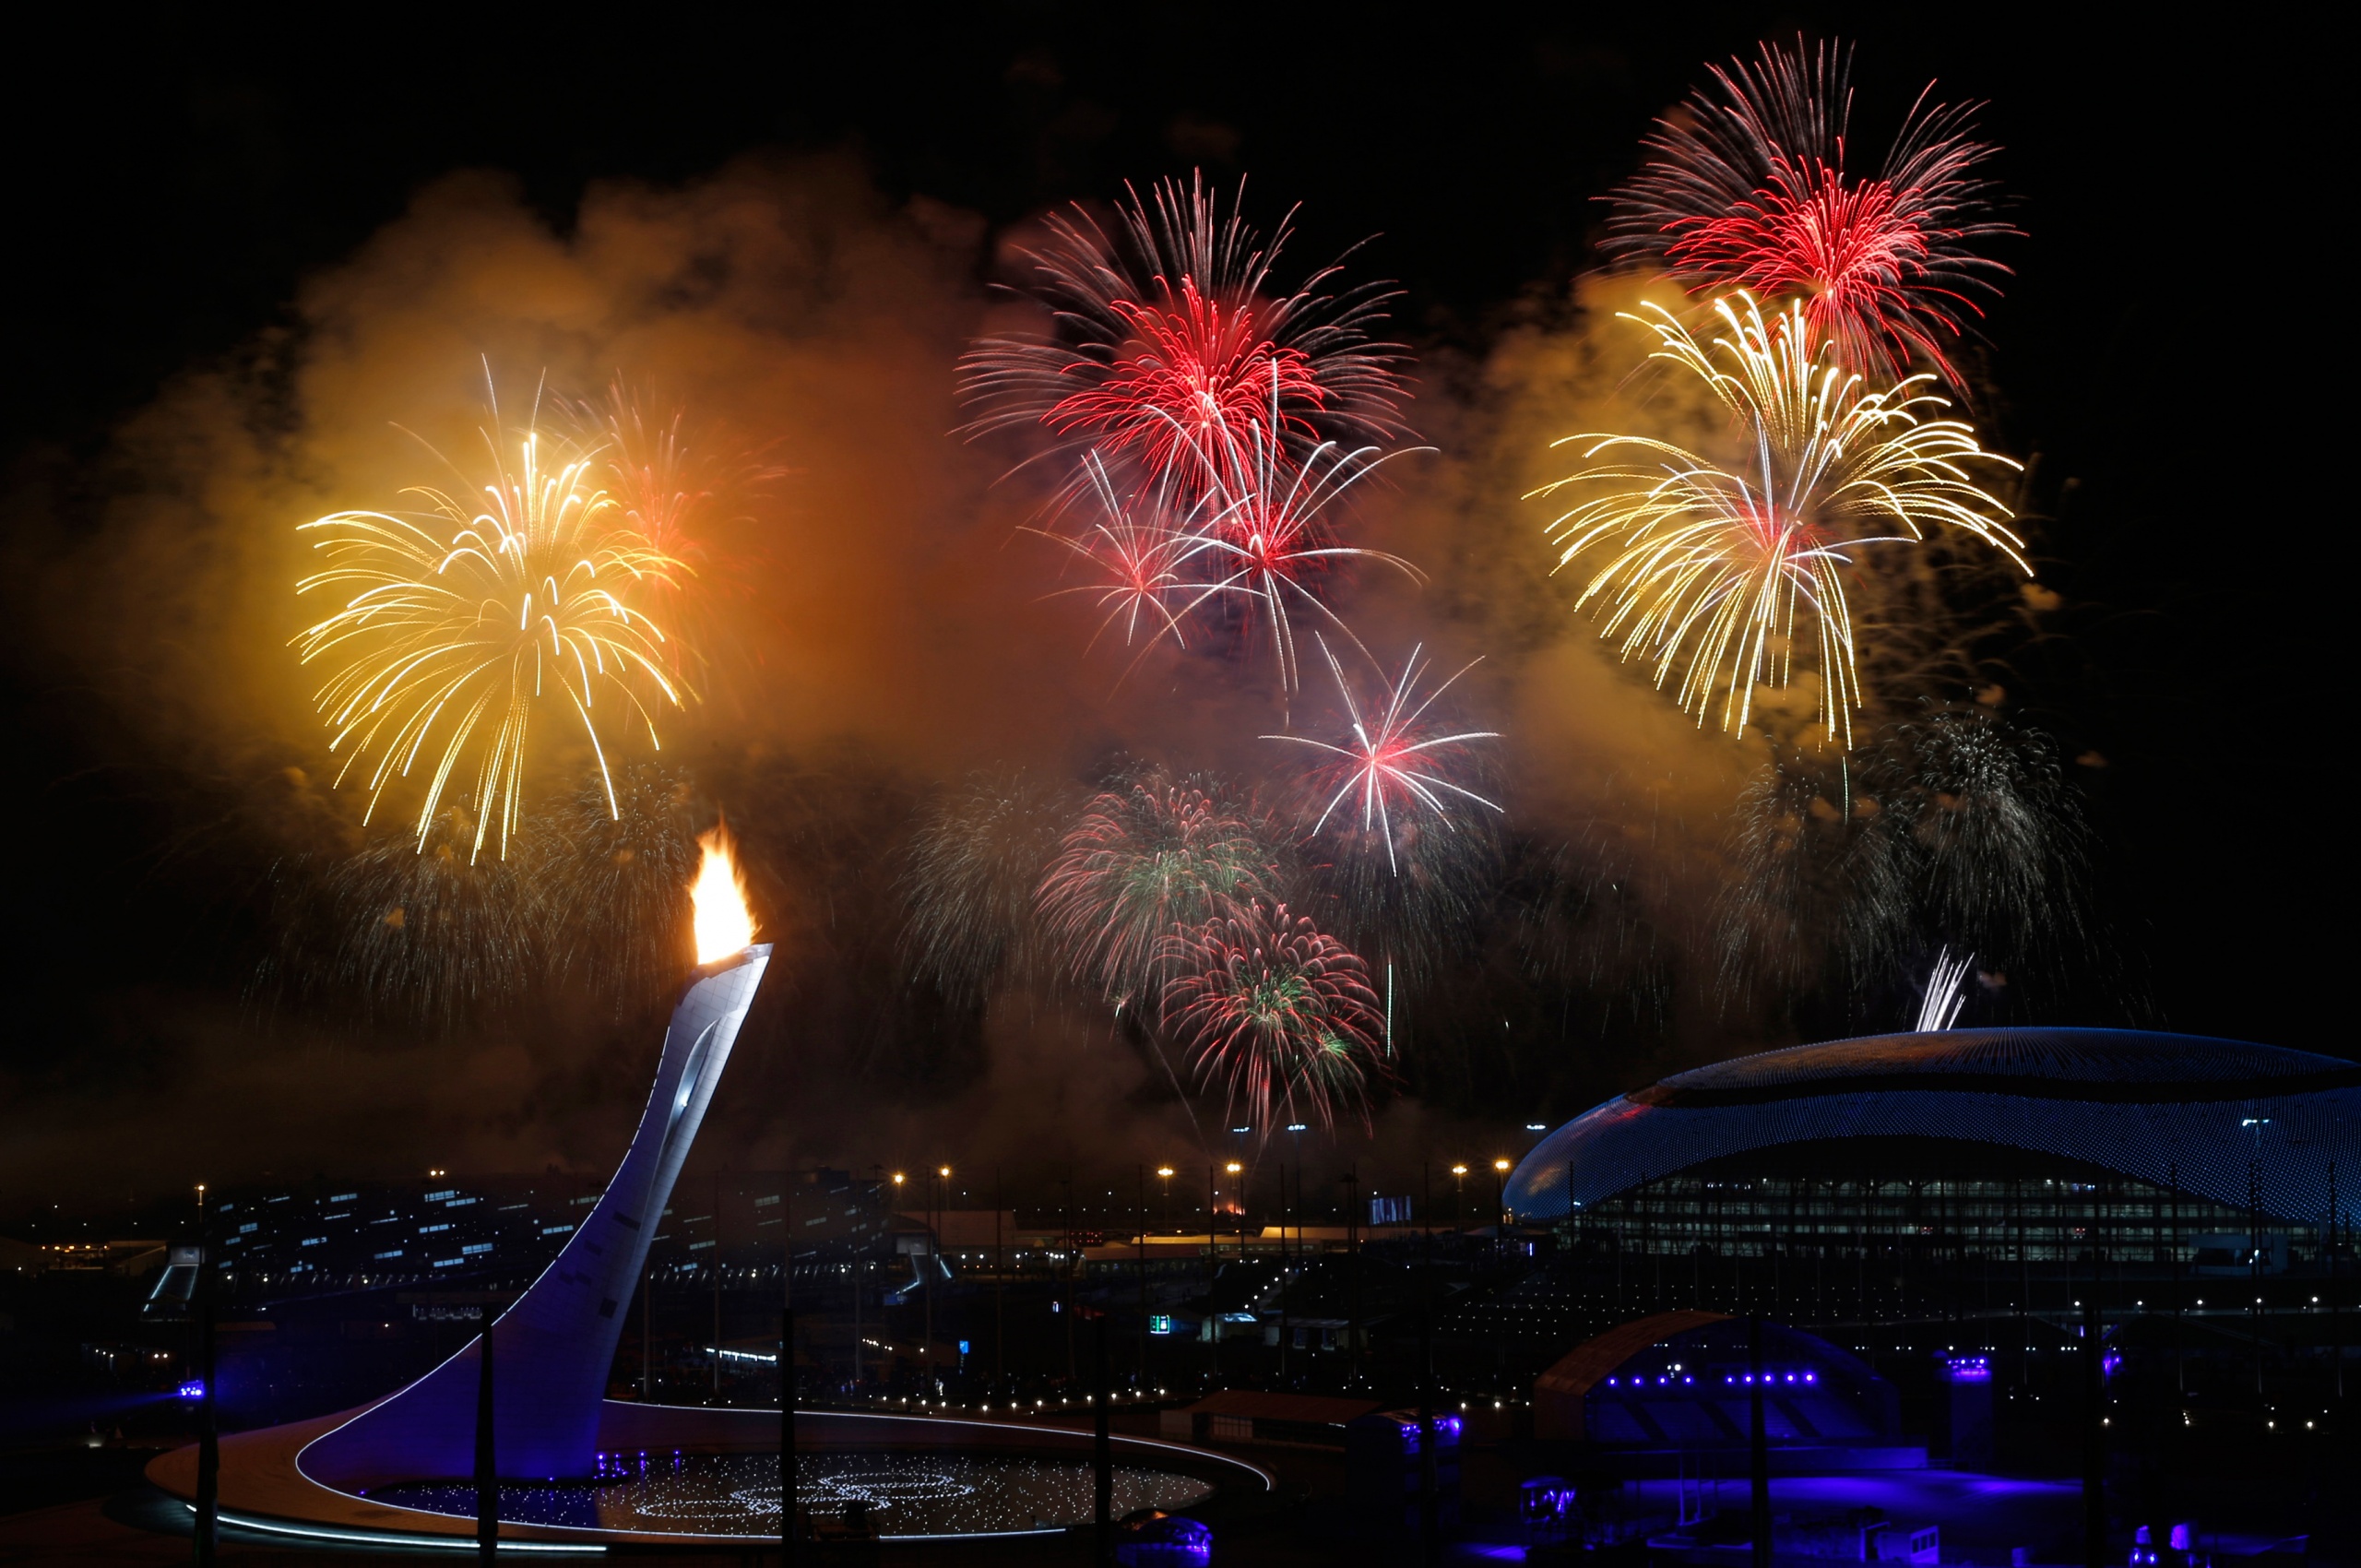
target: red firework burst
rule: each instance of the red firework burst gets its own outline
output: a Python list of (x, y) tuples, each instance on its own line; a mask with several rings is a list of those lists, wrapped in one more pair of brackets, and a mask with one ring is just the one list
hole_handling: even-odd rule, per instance
[[(1186, 556), (1204, 584), (1191, 608), (1239, 601), (1264, 624), (1284, 692), (1299, 684), (1291, 608), (1311, 610), (1349, 638), (1350, 634), (1322, 597), (1323, 580), (1355, 559), (1384, 564), (1420, 582), (1423, 575), (1401, 556), (1342, 543), (1330, 525), (1328, 513), (1352, 488), (1396, 453), (1379, 455), (1368, 448), (1347, 451), (1325, 442), (1299, 459), (1287, 451), (1275, 411), (1216, 446), (1196, 448), (1209, 515), (1204, 525), (1190, 533)], [(1274, 387), (1265, 405), (1275, 411), (1278, 395)]]
[(1311, 831), (1316, 836), (1341, 811), (1348, 819), (1357, 810), (1361, 837), (1382, 837), (1389, 870), (1397, 873), (1396, 832), (1423, 819), (1452, 830), (1455, 807), (1464, 801), (1504, 814), (1504, 808), (1445, 775), (1456, 754), (1475, 742), (1500, 739), (1495, 731), (1435, 732), (1427, 717), (1442, 695), (1477, 661), (1472, 661), (1421, 698), (1417, 690), (1422, 664), (1422, 647), (1414, 647), (1399, 680), (1384, 686), (1378, 700), (1364, 710), (1333, 650), (1320, 641), (1350, 719), (1350, 740), (1337, 743), (1289, 735), (1263, 736), (1313, 748), (1325, 755), (1312, 787), (1328, 797)]
[(1159, 476), (1188, 468), (1188, 447), (1257, 414), (1276, 384), (1281, 428), (1304, 445), (1324, 439), (1364, 441), (1400, 436), (1402, 350), (1370, 336), (1391, 293), (1381, 284), (1323, 292), (1339, 268), (1323, 267), (1292, 293), (1272, 288), (1271, 267), (1289, 235), (1290, 213), (1265, 244), (1232, 206), (1227, 218), (1199, 175), (1186, 187), (1169, 181), (1153, 185), (1146, 199), (1130, 186), (1111, 231), (1078, 207), (1047, 219), (1048, 243), (1024, 254), (1033, 273), (1023, 291), (1050, 313), (1050, 330), (980, 339), (961, 360), (961, 396), (981, 411), (968, 432), (1046, 427), (1064, 451), (1095, 444), (1136, 457)]
[(1031, 529), (1075, 552), (1092, 580), (1058, 593), (1086, 595), (1104, 612), (1093, 643), (1121, 624), (1126, 647), (1137, 641), (1150, 645), (1165, 635), (1185, 647), (1186, 637), (1179, 611), (1204, 590), (1181, 571), (1193, 552), (1192, 536), (1163, 522), (1172, 508), (1168, 493), (1130, 500), (1119, 493), (1101, 457), (1094, 451), (1083, 458), (1083, 477), (1096, 505), (1097, 519), (1074, 535), (1046, 529)]
[(1257, 335), (1254, 303), (1239, 302), (1229, 309), (1202, 294), (1194, 279), (1183, 277), (1177, 300), (1169, 294), (1154, 303), (1115, 301), (1110, 307), (1133, 328), (1104, 375), (1063, 398), (1040, 417), (1057, 434), (1092, 440), (1109, 452), (1135, 454), (1157, 476), (1172, 475), (1193, 449), (1245, 428), (1269, 404), (1294, 434), (1315, 439), (1312, 417), (1324, 410), (1328, 398), (1305, 353)]
[(1363, 961), (1303, 917), (1259, 899), (1230, 915), (1176, 932), (1165, 940), (1164, 952), (1176, 973), (1163, 990), (1165, 1025), (1188, 1046), (1200, 1086), (1222, 1081), (1231, 1120), (1242, 1110), (1260, 1133), (1311, 1116), (1329, 1126), (1339, 1106), (1364, 1105), (1370, 1080), (1384, 1072), (1375, 1046), (1383, 1020)]
[(1619, 255), (1657, 263), (1695, 291), (1744, 287), (1765, 293), (1802, 292), (1810, 320), (1853, 368), (1904, 374), (1916, 356), (1957, 385), (1947, 352), (2009, 269), (1976, 250), (1980, 241), (2017, 232), (1987, 216), (1992, 184), (1975, 172), (1994, 149), (1973, 137), (1974, 105), (1914, 104), (1877, 174), (1862, 176), (1846, 169), (1850, 48), (1823, 45), (1808, 55), (1799, 41), (1794, 49), (1765, 43), (1758, 61), (1712, 68), (1715, 89), (1692, 93), (1679, 120), (1663, 120), (1645, 142), (1651, 158), (1614, 199), (1609, 246)]

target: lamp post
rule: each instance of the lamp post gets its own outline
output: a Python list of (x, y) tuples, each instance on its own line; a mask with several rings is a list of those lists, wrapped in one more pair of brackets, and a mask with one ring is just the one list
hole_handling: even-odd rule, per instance
[(216, 1265), (209, 1244), (211, 1228), (204, 1207), (205, 1185), (198, 1184), (197, 1277), (192, 1289), (197, 1302), (197, 1368), (201, 1387), (198, 1409), (197, 1502), (194, 1527), (195, 1560), (198, 1568), (212, 1568), (218, 1547), (219, 1424), (216, 1401), (215, 1306)]
[(1219, 1324), (1214, 1303), (1217, 1267), (1216, 1251), (1217, 1196), (1217, 1171), (1210, 1164), (1207, 1169), (1208, 1182), (1206, 1269), (1207, 1292), (1204, 1331), (1209, 1372), (1217, 1378), (1219, 1368)]
[(1506, 1175), (1511, 1169), (1511, 1162), (1503, 1158), (1493, 1161), (1495, 1176), (1495, 1202), (1493, 1221), (1495, 1231), (1493, 1253), (1496, 1265), (1504, 1254), (1502, 1230), (1506, 1221), (1504, 1203), (1504, 1183)]
[(1163, 1183), (1162, 1192), (1163, 1221), (1162, 1229), (1171, 1230), (1171, 1191), (1170, 1182), (1176, 1172), (1173, 1167), (1167, 1165), (1158, 1167), (1157, 1173)]
[(1469, 1168), (1464, 1163), (1454, 1163), (1451, 1170), (1454, 1179), (1454, 1241), (1464, 1240), (1464, 1181)]
[(1235, 1191), (1234, 1195), (1240, 1211), (1239, 1225), (1241, 1264), (1246, 1260), (1248, 1253), (1245, 1194), (1245, 1186), (1242, 1179), (1243, 1166), (1240, 1161), (1233, 1160), (1226, 1163), (1225, 1171), (1234, 1180)]
[[(899, 1206), (903, 1199), (906, 1182), (905, 1172), (896, 1171), (890, 1176), (893, 1188), (893, 1212), (897, 1217), (900, 1212)], [(882, 1298), (881, 1302), (881, 1331), (884, 1333), (884, 1344), (889, 1354), (893, 1342), (891, 1333), (887, 1326), (887, 1316)], [(893, 1229), (889, 1224), (889, 1235)], [(890, 1366), (887, 1370), (890, 1376)]]

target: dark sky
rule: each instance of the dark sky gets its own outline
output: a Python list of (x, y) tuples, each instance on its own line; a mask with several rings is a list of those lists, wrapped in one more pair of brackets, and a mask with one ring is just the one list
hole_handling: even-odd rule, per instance
[[(1643, 129), (1716, 60), (1797, 28), (1857, 39), (1861, 114), (1884, 123), (1930, 77), (1949, 97), (1978, 97), (2025, 240), (2005, 253), (2018, 274), (1990, 322), (1999, 445), (2038, 457), (2055, 506), (2045, 577), (2085, 606), (2054, 685), (2064, 749), (2108, 759), (2093, 788), (2128, 943), (2143, 954), (2158, 1016), (2169, 1026), (2342, 1052), (2346, 856), (2349, 611), (2331, 611), (2351, 552), (2353, 443), (2322, 419), (2349, 308), (2313, 212), (2331, 147), (2321, 105), (2302, 85), (2330, 41), (2236, 11), (2236, 36), (2069, 25), (2067, 6), (2002, 17), (1964, 7), (1559, 6), (1536, 15), (1465, 7), (1204, 11), (978, 5), (864, 25), (830, 10), (715, 20), (664, 12), (422, 21), (406, 11), (342, 16), (335, 36), (292, 25), (123, 17), (19, 46), (4, 107), (11, 158), (0, 458), (12, 494), (64, 495), (114, 427), (182, 368), (235, 350), (281, 317), (300, 279), (345, 256), (434, 177), (468, 166), (513, 172), (538, 208), (563, 222), (589, 180), (690, 178), (762, 147), (854, 149), (890, 196), (923, 195), (1006, 225), (1052, 204), (1192, 167), (1249, 175), (1264, 200), (1304, 200), (1302, 252), (1321, 255), (1375, 233), (1374, 265), (1404, 283), (1401, 320), (1415, 341), (1477, 350), (1514, 302), (1593, 265), (1594, 197), (1630, 171)], [(186, 914), (148, 873), (172, 848), (126, 790), (85, 773), (73, 694), (14, 652), (6, 683), (11, 995), (70, 991), (80, 1005), (128, 983), (106, 966), (100, 933), (178, 931)], [(70, 1010), (22, 1005), (2, 1071), (50, 1058)], [(167, 941), (158, 972), (227, 993), (242, 983), (197, 938)]]

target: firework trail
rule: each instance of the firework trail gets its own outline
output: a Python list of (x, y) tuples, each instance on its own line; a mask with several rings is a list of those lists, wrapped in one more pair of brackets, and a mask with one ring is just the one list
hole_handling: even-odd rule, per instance
[(476, 754), (474, 856), (495, 827), (503, 856), (521, 821), (527, 737), (537, 708), (554, 703), (588, 741), (615, 810), (599, 719), (630, 718), (659, 746), (648, 704), (681, 706), (686, 688), (668, 667), (667, 635), (640, 605), (682, 565), (642, 536), (612, 496), (593, 483), (598, 450), (573, 450), (529, 427), (515, 440), (513, 467), (500, 437), (485, 430), (487, 469), (469, 500), (425, 484), (404, 490), (425, 505), (419, 512), (342, 511), (301, 526), (326, 564), (296, 589), (341, 597), (340, 607), (295, 638), (303, 663), (329, 667), (314, 702), (345, 757), (338, 783), (369, 756), (370, 817), (390, 784), (423, 759), (431, 770), (417, 820), (417, 844), (422, 852), (446, 788), (472, 751)]
[(1331, 576), (1348, 564), (1364, 561), (1392, 566), (1417, 583), (1426, 580), (1418, 568), (1398, 555), (1342, 543), (1331, 522), (1331, 510), (1356, 486), (1398, 453), (1380, 454), (1370, 446), (1349, 450), (1324, 442), (1299, 459), (1288, 451), (1278, 428), (1277, 391), (1274, 386), (1266, 418), (1256, 420), (1234, 437), (1197, 448), (1210, 512), (1204, 527), (1188, 534), (1182, 560), (1204, 585), (1192, 607), (1236, 611), (1240, 626), (1260, 619), (1268, 639), (1283, 695), (1301, 683), (1291, 607), (1311, 611), (1348, 639), (1353, 636), (1323, 596)]
[(1365, 1106), (1370, 1082), (1384, 1073), (1373, 1041), (1383, 1022), (1362, 960), (1287, 908), (1258, 899), (1235, 912), (1173, 933), (1164, 942), (1164, 955), (1175, 973), (1162, 992), (1166, 1026), (1187, 1045), (1200, 1086), (1221, 1080), (1231, 1122), (1242, 1113), (1264, 1138), (1275, 1127), (1314, 1117), (1327, 1127), (1340, 1107)]
[(1024, 291), (1050, 313), (1050, 331), (980, 339), (961, 360), (960, 396), (980, 412), (967, 432), (1046, 431), (1056, 452), (1097, 447), (1164, 477), (1189, 469), (1192, 448), (1218, 443), (1275, 404), (1276, 439), (1306, 449), (1326, 440), (1366, 444), (1399, 436), (1403, 350), (1370, 337), (1391, 294), (1380, 284), (1324, 293), (1340, 268), (1323, 267), (1292, 293), (1274, 289), (1271, 267), (1290, 234), (1291, 213), (1265, 242), (1195, 176), (1186, 188), (1172, 180), (1153, 184), (1145, 198), (1133, 187), (1109, 228), (1077, 207), (1047, 219), (1048, 241), (1025, 255), (1032, 273)]
[(1735, 732), (1749, 721), (1757, 687), (1789, 685), (1805, 622), (1818, 647), (1820, 720), (1847, 748), (1853, 711), (1862, 700), (1844, 570), (1864, 546), (1918, 542), (1939, 529), (1955, 529), (1999, 551), (2029, 577), (2023, 540), (2008, 528), (2009, 509), (1971, 480), (1971, 464), (2020, 465), (1981, 449), (1967, 423), (1929, 415), (1947, 407), (1923, 374), (1880, 392), (1827, 362), (1798, 303), (1766, 324), (1750, 296), (1715, 304), (1725, 332), (1706, 347), (1660, 307), (1640, 320), (1660, 339), (1654, 357), (1697, 375), (1736, 417), (1741, 460), (1726, 468), (1662, 440), (1584, 434), (1555, 444), (1585, 443), (1583, 458), (1626, 449), (1643, 460), (1592, 467), (1533, 493), (1591, 486), (1598, 492), (1551, 524), (1561, 567), (1595, 550), (1604, 557), (1578, 601), (1606, 600), (1601, 636), (1619, 638), (1623, 659), (1646, 658), (1660, 689), (1678, 675), (1678, 701), (1702, 722), (1718, 703), (1722, 726)]
[(1497, 731), (1449, 731), (1430, 719), (1435, 706), (1476, 659), (1422, 695), (1423, 647), (1414, 647), (1397, 680), (1382, 683), (1375, 700), (1363, 705), (1325, 638), (1319, 640), (1348, 719), (1349, 735), (1342, 743), (1287, 734), (1264, 736), (1318, 753), (1301, 790), (1317, 811), (1306, 836), (1317, 841), (1325, 832), (1338, 841), (1336, 854), (1312, 868), (1313, 882), (1341, 904), (1348, 929), (1375, 954), (1383, 1003), (1386, 1052), (1394, 1052), (1397, 969), (1405, 962), (1420, 978), (1449, 938), (1467, 929), (1488, 893), (1499, 847), (1491, 820), (1462, 822), (1470, 805), (1504, 816), (1504, 808), (1450, 775), (1466, 770), (1473, 743), (1499, 739)]
[(570, 410), (627, 526), (651, 549), (677, 564), (676, 569), (649, 578), (645, 587), (646, 607), (670, 632), (664, 647), (676, 679), (708, 671), (732, 640), (718, 610), (721, 599), (752, 600), (762, 552), (748, 536), (753, 507), (767, 488), (789, 471), (713, 427), (693, 423), (681, 405), (659, 412), (644, 393), (620, 378), (611, 384), (604, 401), (574, 406)]
[(273, 866), (275, 947), (255, 978), (264, 989), (283, 996), (358, 1001), (363, 1016), (450, 1033), (489, 1010), (516, 1004), (531, 993), (548, 956), (552, 909), (540, 837), (528, 834), (510, 858), (477, 860), (466, 851), (476, 829), (462, 812), (446, 810), (437, 815), (423, 850), (409, 835), (371, 834), (354, 849), (290, 856)]
[(1321, 638), (1319, 643), (1350, 720), (1351, 741), (1341, 744), (1294, 735), (1264, 735), (1263, 739), (1306, 746), (1324, 754), (1312, 789), (1335, 785), (1311, 830), (1316, 836), (1343, 807), (1346, 824), (1358, 809), (1359, 832), (1383, 841), (1389, 873), (1401, 873), (1396, 828), (1412, 829), (1423, 818), (1449, 832), (1460, 800), (1505, 814), (1503, 807), (1445, 776), (1453, 751), (1477, 741), (1500, 739), (1494, 731), (1435, 734), (1427, 722), (1430, 710), (1479, 659), (1471, 661), (1421, 698), (1418, 694), (1424, 647), (1415, 647), (1399, 679), (1386, 685), (1366, 714), (1333, 649)]
[(2088, 834), (2074, 793), (2059, 776), (2049, 738), (1975, 706), (1939, 707), (1916, 721), (1888, 725), (1872, 742), (1847, 757), (1784, 755), (1763, 769), (1740, 800), (1733, 867), (1717, 905), (1715, 943), (1725, 960), (1719, 981), (1733, 995), (1762, 989), (1791, 996), (1826, 983), (1841, 997), (1851, 1019), (1878, 1015), (1895, 972), (1915, 966), (1931, 944), (1980, 955), (1985, 972), (2024, 970), (2055, 980), (2108, 960), (2090, 909)]
[(1162, 944), (1176, 929), (1193, 929), (1254, 901), (1274, 899), (1279, 876), (1278, 853), (1259, 814), (1217, 790), (1151, 778), (1097, 795), (1064, 837), (1038, 885), (1035, 905), (1069, 975), (1097, 988), (1121, 1009), (1158, 991), (1168, 956)]
[(1800, 40), (1792, 49), (1765, 42), (1757, 60), (1712, 68), (1714, 88), (1698, 90), (1645, 140), (1649, 161), (1614, 198), (1608, 245), (1616, 255), (1654, 263), (1699, 291), (1743, 288), (1770, 295), (1798, 294), (1815, 332), (1835, 342), (1843, 364), (1898, 379), (1919, 355), (1951, 384), (1959, 383), (1944, 348), (1960, 338), (2009, 268), (1977, 252), (1981, 242), (2017, 232), (1988, 217), (1992, 183), (1976, 172), (1994, 149), (1973, 137), (1974, 105), (1932, 105), (1922, 91), (1874, 176), (1846, 169), (1850, 47), (1823, 44), (1807, 56)]
[(1120, 493), (1101, 455), (1091, 451), (1081, 462), (1086, 489), (1096, 505), (1097, 520), (1074, 536), (1047, 529), (1030, 529), (1074, 552), (1092, 580), (1057, 592), (1089, 596), (1103, 614), (1092, 646), (1120, 624), (1126, 647), (1140, 644), (1143, 652), (1165, 636), (1186, 647), (1184, 616), (1204, 592), (1183, 570), (1197, 549), (1192, 534), (1169, 523), (1176, 505), (1169, 485), (1158, 484), (1150, 494), (1129, 499)]
[(615, 766), (611, 778), (613, 810), (600, 780), (590, 778), (535, 826), (551, 846), (540, 874), (553, 906), (555, 958), (576, 992), (605, 997), (617, 1017), (679, 987), (689, 909), (688, 889), (698, 870), (699, 855), (692, 823), (693, 790), (686, 771), (646, 761)]
[(1059, 849), (1058, 828), (1065, 805), (1059, 792), (1019, 768), (971, 773), (962, 788), (937, 802), (913, 837), (901, 883), (909, 913), (902, 944), (910, 967), (954, 1000), (969, 1005), (984, 1002), (993, 981), (1006, 972), (1026, 969), (1034, 960), (1032, 900), (1044, 866)]
[(1974, 968), (1974, 953), (1968, 953), (1953, 959), (1948, 947), (1940, 948), (1925, 989), (1915, 1026), (1916, 1032), (1937, 1032), (1952, 1028), (1964, 1006), (1965, 979)]

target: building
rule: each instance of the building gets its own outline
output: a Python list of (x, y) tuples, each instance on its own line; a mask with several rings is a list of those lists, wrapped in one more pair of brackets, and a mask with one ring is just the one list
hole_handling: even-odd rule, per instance
[(1581, 1249), (1619, 1257), (1819, 1260), (1869, 1256), (1931, 1268), (1999, 1261), (2017, 1270), (2145, 1265), (2201, 1277), (2315, 1269), (2349, 1222), (2350, 1187), (2361, 1171), (2361, 1064), (2303, 1051), (2220, 1039), (2148, 1032), (2069, 1028), (2006, 1028), (1880, 1036), (1765, 1052), (1677, 1075), (1600, 1105), (1544, 1138), (1509, 1178), (1505, 1202), (1517, 1218), (1555, 1223)]

